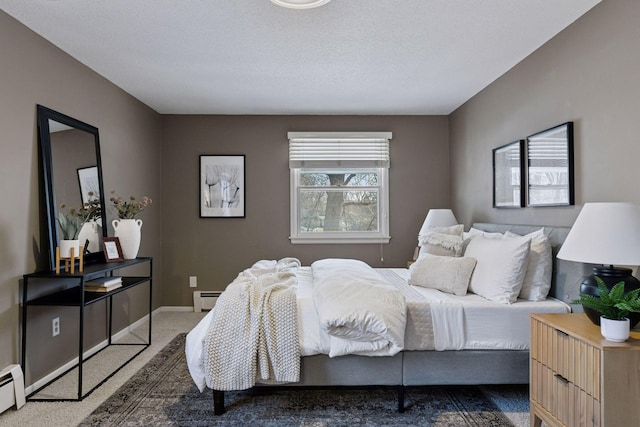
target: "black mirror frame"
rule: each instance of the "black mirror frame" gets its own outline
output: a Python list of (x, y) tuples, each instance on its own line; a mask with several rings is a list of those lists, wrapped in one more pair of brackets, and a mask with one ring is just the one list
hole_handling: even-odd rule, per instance
[[(105, 200), (98, 128), (41, 105), (37, 105), (38, 138), (40, 147), (41, 162), (43, 171), (44, 187), (44, 199), (46, 207), (48, 244), (49, 253), (50, 269), (55, 269), (56, 260), (55, 255), (55, 249), (58, 245), (59, 238), (56, 223), (57, 206), (54, 183), (49, 120), (53, 120), (68, 126), (93, 134), (95, 143), (96, 163), (98, 174), (98, 180), (102, 210), (102, 217), (101, 217), (103, 237), (107, 236), (106, 204)], [(84, 255), (85, 262), (104, 261), (104, 253), (100, 251)]]

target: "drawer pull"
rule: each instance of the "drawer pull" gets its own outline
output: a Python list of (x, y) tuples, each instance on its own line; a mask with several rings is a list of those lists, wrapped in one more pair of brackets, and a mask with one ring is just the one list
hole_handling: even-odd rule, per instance
[(562, 375), (558, 374), (553, 375), (559, 380), (566, 384), (569, 384), (569, 380), (565, 378)]
[(564, 337), (568, 337), (569, 336), (568, 333), (566, 333), (560, 330), (556, 329), (557, 334), (558, 334)]

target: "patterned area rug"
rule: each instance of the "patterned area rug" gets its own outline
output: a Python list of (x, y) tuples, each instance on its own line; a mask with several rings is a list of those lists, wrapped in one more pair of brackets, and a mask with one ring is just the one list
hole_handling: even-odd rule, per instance
[(225, 393), (226, 414), (214, 416), (211, 390), (199, 393), (189, 374), (184, 354), (185, 334), (181, 334), (163, 349), (124, 385), (79, 425), (84, 426), (220, 426), (239, 425), (262, 426), (298, 426), (311, 427), (355, 425), (372, 426), (512, 426), (511, 422), (478, 387), (408, 387), (405, 394), (406, 412), (397, 413), (397, 396), (395, 388), (294, 388), (260, 387), (247, 391)]

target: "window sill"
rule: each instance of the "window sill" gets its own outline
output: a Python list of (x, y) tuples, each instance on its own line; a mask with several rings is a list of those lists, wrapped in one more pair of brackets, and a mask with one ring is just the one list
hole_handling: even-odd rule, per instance
[(291, 237), (289, 238), (292, 244), (387, 244), (390, 240), (390, 236), (379, 237), (381, 236), (373, 237), (343, 237), (341, 238), (337, 237), (315, 236), (313, 237)]

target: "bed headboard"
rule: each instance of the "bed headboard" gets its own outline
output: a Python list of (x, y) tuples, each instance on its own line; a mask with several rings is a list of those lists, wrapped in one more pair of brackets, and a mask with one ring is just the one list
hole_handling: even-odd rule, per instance
[[(473, 223), (472, 227), (483, 231), (503, 233), (509, 231), (521, 235), (525, 235), (543, 228), (545, 233), (551, 241), (553, 257), (553, 270), (552, 283), (550, 295), (567, 303), (575, 299), (579, 296), (579, 288), (584, 276), (591, 273), (591, 266), (589, 265), (556, 259), (557, 252), (569, 233), (570, 227), (521, 225), (496, 224), (488, 223)], [(576, 311), (582, 311), (580, 306), (573, 305), (572, 308)]]

